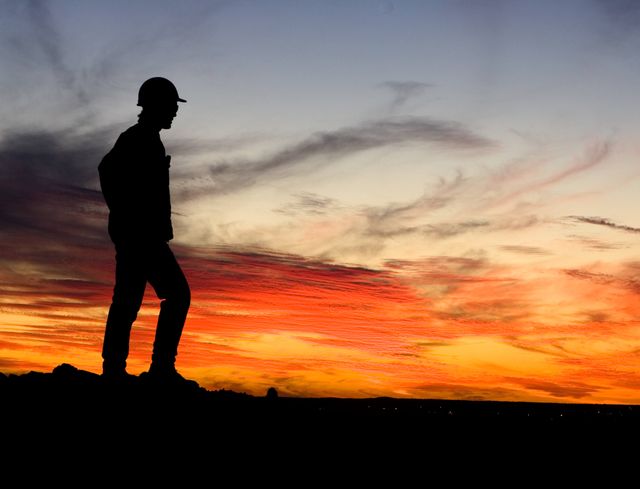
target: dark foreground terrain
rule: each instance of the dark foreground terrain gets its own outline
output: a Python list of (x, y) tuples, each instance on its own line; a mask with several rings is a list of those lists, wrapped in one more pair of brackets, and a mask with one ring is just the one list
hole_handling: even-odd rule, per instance
[(91, 453), (96, 449), (121, 450), (123, 454), (163, 452), (176, 455), (196, 452), (201, 456), (213, 457), (213, 450), (241, 459), (248, 456), (277, 457), (282, 453), (304, 457), (312, 451), (341, 458), (360, 455), (364, 452), (409, 453), (414, 456), (446, 459), (488, 457), (497, 452), (519, 458), (524, 449), (540, 446), (539, 454), (555, 454), (562, 457), (578, 448), (607, 453), (629, 442), (635, 446), (640, 432), (640, 406), (521, 403), (380, 398), (360, 399), (257, 397), (226, 391), (208, 391), (195, 384), (171, 387), (154, 385), (137, 376), (124, 385), (106, 382), (99, 376), (63, 363), (51, 373), (32, 372), (22, 375), (0, 375), (0, 402), (3, 446), (11, 447), (12, 453), (61, 455)]
[(348, 423), (355, 427), (371, 423), (391, 424), (409, 422), (414, 426), (445, 427), (464, 425), (553, 427), (586, 426), (629, 426), (640, 424), (640, 405), (611, 405), (469, 401), (381, 398), (358, 399), (278, 397), (276, 392), (260, 397), (225, 390), (209, 391), (194, 383), (170, 386), (153, 384), (140, 377), (134, 377), (128, 382), (106, 382), (98, 375), (62, 363), (50, 373), (31, 372), (21, 375), (0, 375), (0, 393), (4, 420), (8, 414), (17, 419), (28, 416), (34, 424), (58, 421), (72, 425), (77, 421), (97, 423), (123, 422), (142, 425), (158, 417), (169, 423), (201, 424), (201, 428), (226, 429), (229, 423), (266, 424), (278, 423), (284, 429), (296, 429), (297, 423), (303, 423), (307, 428), (316, 423)]
[(50, 373), (33, 372), (18, 376), (0, 374), (0, 472), (7, 487), (181, 487), (250, 487), (255, 485), (295, 487), (411, 487), (418, 486), (457, 487), (465, 483), (490, 487), (505, 485), (530, 487), (535, 480), (539, 485), (562, 481), (575, 482), (576, 477), (594, 480), (605, 477), (604, 487), (627, 487), (614, 482), (625, 470), (635, 472), (640, 421), (640, 406), (584, 405), (402, 399), (319, 399), (254, 397), (229, 391), (208, 391), (194, 384), (178, 387), (156, 386), (139, 376), (124, 384), (110, 384), (97, 375), (63, 364)]

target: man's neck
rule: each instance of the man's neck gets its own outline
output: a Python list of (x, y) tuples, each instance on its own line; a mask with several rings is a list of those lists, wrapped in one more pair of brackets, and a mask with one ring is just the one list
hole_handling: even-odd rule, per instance
[(155, 122), (146, 118), (140, 118), (138, 124), (147, 130), (159, 133), (161, 131), (162, 127), (157, 123), (153, 123)]

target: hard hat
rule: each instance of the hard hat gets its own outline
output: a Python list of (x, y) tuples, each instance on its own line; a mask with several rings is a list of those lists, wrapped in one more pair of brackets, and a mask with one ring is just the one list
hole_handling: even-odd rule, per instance
[(154, 77), (145, 81), (140, 87), (138, 97), (138, 106), (153, 105), (171, 102), (186, 102), (186, 100), (179, 97), (177, 90), (174, 84), (166, 78), (160, 77)]

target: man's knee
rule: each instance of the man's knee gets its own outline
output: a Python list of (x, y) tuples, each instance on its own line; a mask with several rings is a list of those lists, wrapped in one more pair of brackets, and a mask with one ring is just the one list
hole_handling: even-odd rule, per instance
[(185, 288), (180, 290), (176, 297), (176, 300), (180, 308), (181, 308), (185, 311), (189, 309), (191, 301), (191, 295), (190, 290), (188, 286)]
[(180, 282), (173, 287), (165, 299), (165, 302), (171, 303), (175, 307), (185, 311), (189, 309), (191, 300), (191, 293), (190, 288), (186, 280), (184, 282)]
[(185, 281), (180, 291), (180, 302), (185, 309), (186, 311), (190, 307), (191, 299), (191, 293), (190, 288), (187, 282)]
[(125, 300), (117, 300), (115, 296), (110, 308), (109, 317), (118, 322), (122, 321), (127, 324), (131, 324), (136, 320), (140, 307), (139, 303)]

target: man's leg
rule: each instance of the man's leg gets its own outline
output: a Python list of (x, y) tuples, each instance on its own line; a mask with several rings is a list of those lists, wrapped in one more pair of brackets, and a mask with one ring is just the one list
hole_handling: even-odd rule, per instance
[(108, 375), (119, 375), (124, 373), (129, 350), (129, 343), (131, 328), (142, 303), (146, 284), (146, 278), (140, 253), (134, 247), (116, 246), (116, 268), (114, 293), (107, 320), (102, 354), (103, 360), (103, 374)]
[(151, 370), (160, 373), (175, 373), (175, 362), (179, 342), (190, 304), (190, 289), (187, 281), (175, 257), (167, 243), (158, 243), (150, 253), (150, 261), (147, 273), (149, 283), (153, 286), (158, 297), (162, 299), (154, 343)]

